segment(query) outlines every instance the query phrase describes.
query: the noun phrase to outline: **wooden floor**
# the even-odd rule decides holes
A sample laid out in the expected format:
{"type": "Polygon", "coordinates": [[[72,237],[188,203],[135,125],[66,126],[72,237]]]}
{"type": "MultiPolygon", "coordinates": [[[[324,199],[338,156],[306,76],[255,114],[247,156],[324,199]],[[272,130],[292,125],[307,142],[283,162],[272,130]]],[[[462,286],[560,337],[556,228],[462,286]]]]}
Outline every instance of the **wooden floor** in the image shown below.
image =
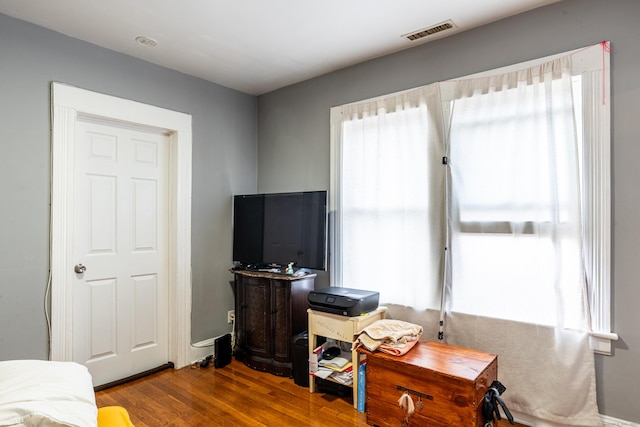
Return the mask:
{"type": "MultiPolygon", "coordinates": [[[[118,405],[127,409],[135,427],[186,426],[192,427],[201,426],[311,426],[315,427],[338,426],[342,427],[357,426],[366,426],[366,415],[353,409],[351,397],[341,397],[320,393],[310,394],[308,388],[296,385],[293,380],[253,370],[234,359],[231,364],[219,369],[189,367],[178,370],[169,369],[145,378],[95,393],[98,407],[118,405]]],[[[501,422],[500,427],[510,424],[501,422]]]]}

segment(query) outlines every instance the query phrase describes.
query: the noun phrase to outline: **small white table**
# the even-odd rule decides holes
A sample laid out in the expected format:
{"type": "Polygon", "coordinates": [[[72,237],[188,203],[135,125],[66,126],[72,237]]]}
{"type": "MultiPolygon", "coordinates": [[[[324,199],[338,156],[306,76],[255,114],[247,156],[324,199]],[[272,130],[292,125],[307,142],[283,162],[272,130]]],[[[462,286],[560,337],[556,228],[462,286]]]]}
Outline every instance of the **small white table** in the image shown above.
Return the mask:
{"type": "MultiPolygon", "coordinates": [[[[309,356],[311,356],[317,345],[317,337],[321,336],[345,342],[353,342],[354,336],[363,330],[364,328],[378,320],[383,319],[387,310],[387,307],[378,307],[376,310],[353,317],[349,317],[308,309],[308,334],[309,356]]],[[[353,396],[353,405],[357,410],[359,356],[357,351],[352,350],[353,396]]],[[[310,393],[314,393],[316,389],[315,376],[310,373],[309,384],[310,393]]]]}

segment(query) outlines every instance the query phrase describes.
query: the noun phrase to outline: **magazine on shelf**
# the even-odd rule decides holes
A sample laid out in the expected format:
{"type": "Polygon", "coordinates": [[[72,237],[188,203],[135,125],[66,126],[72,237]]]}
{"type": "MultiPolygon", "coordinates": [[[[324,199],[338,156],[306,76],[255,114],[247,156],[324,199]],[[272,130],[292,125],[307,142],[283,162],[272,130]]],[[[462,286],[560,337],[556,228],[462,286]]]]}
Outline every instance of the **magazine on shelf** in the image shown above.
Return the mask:
{"type": "Polygon", "coordinates": [[[350,357],[348,358],[341,356],[339,356],[328,360],[326,359],[321,359],[318,363],[318,365],[324,367],[340,371],[344,370],[351,366],[351,362],[350,357]]]}

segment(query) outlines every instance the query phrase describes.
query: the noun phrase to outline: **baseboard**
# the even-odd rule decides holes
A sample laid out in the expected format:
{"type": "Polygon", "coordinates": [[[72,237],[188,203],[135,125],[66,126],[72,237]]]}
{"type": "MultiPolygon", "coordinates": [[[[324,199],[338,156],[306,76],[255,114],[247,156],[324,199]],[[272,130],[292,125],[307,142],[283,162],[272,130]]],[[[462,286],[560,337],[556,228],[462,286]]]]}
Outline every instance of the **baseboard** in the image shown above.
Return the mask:
{"type": "MultiPolygon", "coordinates": [[[[214,354],[214,348],[216,340],[223,337],[228,334],[223,334],[223,335],[205,340],[195,343],[191,344],[191,362],[192,364],[203,359],[208,356],[214,354]]],[[[231,334],[231,348],[233,349],[233,339],[233,334],[231,334]]]]}
{"type": "MultiPolygon", "coordinates": [[[[615,418],[608,416],[600,414],[600,417],[602,421],[602,427],[640,427],[640,424],[615,418]]],[[[534,418],[529,416],[525,414],[519,413],[515,411],[511,411],[513,415],[516,422],[523,425],[528,426],[535,426],[539,423],[534,418]]],[[[544,426],[549,427],[566,427],[565,423],[561,425],[551,422],[544,422],[544,426]]]]}
{"type": "Polygon", "coordinates": [[[640,427],[640,424],[627,421],[618,419],[604,415],[600,415],[603,422],[603,427],[640,427]]]}
{"type": "Polygon", "coordinates": [[[213,354],[213,350],[215,338],[212,338],[191,344],[191,355],[190,359],[192,364],[198,361],[203,359],[207,356],[213,354]]]}

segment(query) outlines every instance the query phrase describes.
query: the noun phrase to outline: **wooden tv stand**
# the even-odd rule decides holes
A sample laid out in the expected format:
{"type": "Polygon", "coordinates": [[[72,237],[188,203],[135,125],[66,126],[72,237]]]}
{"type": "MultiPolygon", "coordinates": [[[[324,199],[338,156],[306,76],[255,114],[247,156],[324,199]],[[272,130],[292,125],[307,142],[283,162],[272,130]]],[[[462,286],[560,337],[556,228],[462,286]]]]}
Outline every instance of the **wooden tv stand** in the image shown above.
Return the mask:
{"type": "Polygon", "coordinates": [[[307,325],[308,293],[314,290],[315,273],[301,276],[246,270],[232,270],[234,277],[236,335],[235,342],[235,357],[251,368],[281,376],[293,377],[292,339],[296,335],[306,331],[307,325]]]}

